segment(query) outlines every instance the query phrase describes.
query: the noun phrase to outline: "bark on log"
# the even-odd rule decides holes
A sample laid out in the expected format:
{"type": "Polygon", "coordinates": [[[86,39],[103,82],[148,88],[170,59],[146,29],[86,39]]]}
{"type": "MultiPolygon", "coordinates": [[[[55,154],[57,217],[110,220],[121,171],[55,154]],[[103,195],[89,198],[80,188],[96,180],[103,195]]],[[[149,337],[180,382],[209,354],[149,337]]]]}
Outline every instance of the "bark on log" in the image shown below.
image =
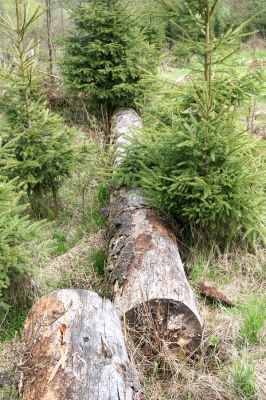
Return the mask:
{"type": "Polygon", "coordinates": [[[28,351],[24,358],[25,361],[21,387],[21,400],[27,400],[133,400],[144,400],[144,396],[131,368],[127,354],[119,318],[112,303],[108,300],[103,299],[95,293],[84,290],[64,289],[47,295],[36,302],[30,312],[24,327],[24,336],[28,351]]]}
{"type": "MultiPolygon", "coordinates": [[[[171,351],[178,354],[185,354],[196,349],[200,343],[202,332],[201,319],[197,310],[195,297],[187,280],[181,260],[175,235],[171,228],[155,211],[148,208],[138,190],[123,187],[113,191],[110,199],[109,220],[110,236],[108,268],[113,286],[113,297],[114,303],[119,313],[134,330],[135,334],[140,338],[144,333],[150,342],[156,340],[156,346],[166,344],[171,351]]],[[[118,155],[115,162],[119,164],[120,159],[121,143],[125,144],[136,129],[141,127],[140,119],[134,110],[128,109],[117,113],[113,118],[111,127],[112,141],[117,141],[118,155]]]]}

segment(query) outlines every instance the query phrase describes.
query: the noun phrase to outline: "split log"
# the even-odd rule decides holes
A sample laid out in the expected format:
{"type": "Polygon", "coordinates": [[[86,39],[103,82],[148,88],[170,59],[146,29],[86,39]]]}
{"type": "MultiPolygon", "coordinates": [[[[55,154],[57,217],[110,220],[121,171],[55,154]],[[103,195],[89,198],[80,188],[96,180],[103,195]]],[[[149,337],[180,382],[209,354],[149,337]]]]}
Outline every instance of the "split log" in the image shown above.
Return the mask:
{"type": "MultiPolygon", "coordinates": [[[[201,319],[197,310],[195,297],[186,277],[178,248],[176,237],[170,226],[153,210],[148,207],[138,190],[123,187],[113,191],[110,198],[109,215],[110,238],[108,268],[113,288],[113,297],[114,303],[119,313],[134,330],[136,336],[140,338],[145,334],[149,341],[156,342],[171,349],[173,353],[182,354],[194,351],[200,344],[202,333],[201,319]]],[[[126,150],[120,146],[125,144],[141,125],[140,119],[134,110],[128,109],[115,114],[112,121],[111,129],[112,139],[118,143],[118,155],[115,160],[116,165],[120,163],[121,153],[126,150]]]]}
{"type": "Polygon", "coordinates": [[[113,305],[109,300],[103,299],[95,293],[85,290],[66,289],[51,293],[38,300],[32,308],[24,325],[24,335],[27,351],[24,358],[23,375],[21,383],[21,400],[57,400],[61,399],[72,400],[144,400],[144,396],[131,368],[127,354],[119,318],[113,305]]]}

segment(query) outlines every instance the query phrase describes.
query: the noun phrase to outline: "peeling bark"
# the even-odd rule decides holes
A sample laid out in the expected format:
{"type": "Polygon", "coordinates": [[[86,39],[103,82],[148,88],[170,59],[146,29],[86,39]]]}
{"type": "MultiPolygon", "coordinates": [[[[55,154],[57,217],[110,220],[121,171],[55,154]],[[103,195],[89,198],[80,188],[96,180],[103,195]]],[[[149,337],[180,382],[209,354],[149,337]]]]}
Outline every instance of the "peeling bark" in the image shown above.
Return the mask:
{"type": "MultiPolygon", "coordinates": [[[[123,187],[113,191],[110,198],[109,219],[110,240],[108,268],[113,288],[113,295],[114,303],[120,315],[125,318],[129,326],[134,329],[136,336],[140,337],[145,333],[149,341],[156,342],[156,346],[165,345],[177,354],[185,354],[196,349],[200,343],[202,332],[201,320],[197,310],[195,297],[187,280],[181,260],[175,235],[170,226],[153,210],[149,209],[138,190],[123,187]]],[[[117,113],[113,118],[111,131],[113,140],[117,142],[118,154],[114,163],[119,164],[121,157],[121,152],[126,151],[120,147],[126,143],[135,130],[141,128],[141,122],[137,114],[132,110],[128,109],[117,113]]]]}
{"type": "Polygon", "coordinates": [[[21,388],[21,400],[28,400],[144,400],[145,398],[131,368],[127,354],[119,318],[111,302],[102,298],[95,293],[84,290],[65,289],[48,294],[35,303],[30,312],[24,326],[24,338],[28,350],[24,358],[24,364],[21,388]]]}

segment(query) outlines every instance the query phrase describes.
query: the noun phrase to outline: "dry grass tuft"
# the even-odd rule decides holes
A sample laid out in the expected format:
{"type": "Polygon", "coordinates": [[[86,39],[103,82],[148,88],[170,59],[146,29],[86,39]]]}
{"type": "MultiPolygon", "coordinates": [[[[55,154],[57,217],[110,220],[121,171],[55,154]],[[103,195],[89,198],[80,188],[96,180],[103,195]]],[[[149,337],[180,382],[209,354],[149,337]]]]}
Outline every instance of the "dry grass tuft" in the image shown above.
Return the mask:
{"type": "Polygon", "coordinates": [[[4,343],[0,343],[0,399],[12,400],[16,398],[16,387],[20,377],[19,367],[22,361],[22,357],[24,353],[24,345],[16,334],[13,339],[9,341],[4,343]]]}

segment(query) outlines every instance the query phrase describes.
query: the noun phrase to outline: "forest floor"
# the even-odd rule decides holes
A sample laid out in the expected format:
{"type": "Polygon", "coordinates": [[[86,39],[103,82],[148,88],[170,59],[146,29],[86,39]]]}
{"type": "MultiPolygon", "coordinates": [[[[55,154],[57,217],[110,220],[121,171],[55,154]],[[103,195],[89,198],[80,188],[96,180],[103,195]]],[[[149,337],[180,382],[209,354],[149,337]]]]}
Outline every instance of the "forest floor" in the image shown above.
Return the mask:
{"type": "MultiPolygon", "coordinates": [[[[266,339],[265,328],[266,306],[266,249],[259,246],[252,249],[236,245],[223,255],[215,246],[208,254],[198,245],[189,249],[181,242],[180,250],[187,274],[197,296],[198,306],[204,321],[203,340],[198,352],[185,359],[174,359],[166,352],[162,351],[152,356],[144,356],[130,338],[130,332],[126,335],[129,354],[147,394],[147,400],[253,400],[266,400],[266,339]],[[210,302],[200,295],[199,285],[202,281],[216,288],[232,301],[233,306],[227,307],[219,302],[210,302]],[[264,322],[264,329],[260,329],[264,322]]],[[[23,352],[23,345],[21,341],[21,329],[29,308],[25,300],[29,291],[33,300],[46,293],[59,288],[81,288],[93,290],[108,298],[108,288],[104,278],[104,272],[107,243],[106,220],[98,213],[99,209],[108,206],[108,192],[105,180],[95,175],[95,171],[85,167],[69,178],[60,190],[61,207],[58,217],[50,222],[47,228],[47,241],[38,247],[33,245],[32,252],[35,262],[35,270],[32,277],[25,281],[23,293],[18,293],[15,289],[11,295],[15,304],[5,314],[0,323],[0,386],[2,386],[2,400],[17,399],[16,385],[23,352]]],[[[262,95],[254,104],[252,132],[266,138],[266,96],[262,95]]],[[[186,69],[171,68],[160,72],[161,77],[179,85],[187,74],[186,69]]],[[[99,158],[104,162],[104,153],[99,128],[85,131],[84,135],[97,141],[99,148],[99,158]]],[[[248,60],[252,59],[249,54],[245,54],[244,68],[249,65],[248,60]]],[[[266,60],[266,53],[259,56],[266,60]]]]}

